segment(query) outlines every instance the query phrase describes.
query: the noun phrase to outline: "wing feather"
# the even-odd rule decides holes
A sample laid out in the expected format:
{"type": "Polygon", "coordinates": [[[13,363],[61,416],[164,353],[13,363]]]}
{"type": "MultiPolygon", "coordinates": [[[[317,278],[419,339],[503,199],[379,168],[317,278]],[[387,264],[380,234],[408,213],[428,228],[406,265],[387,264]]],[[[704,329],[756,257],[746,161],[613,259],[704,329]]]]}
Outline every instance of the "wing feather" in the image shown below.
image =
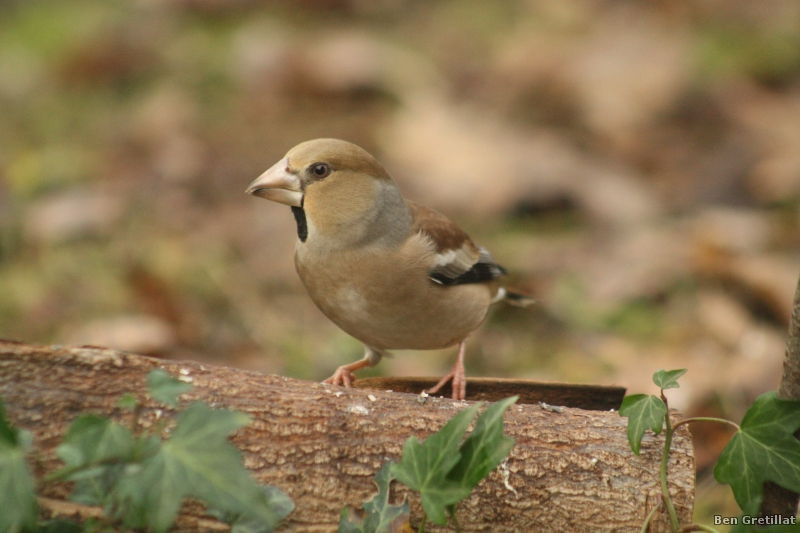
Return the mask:
{"type": "Polygon", "coordinates": [[[506,272],[504,268],[497,264],[486,249],[477,246],[461,228],[439,213],[413,202],[408,202],[414,217],[414,230],[428,238],[436,248],[435,262],[429,275],[432,281],[444,285],[451,285],[487,282],[498,278],[506,272]]]}

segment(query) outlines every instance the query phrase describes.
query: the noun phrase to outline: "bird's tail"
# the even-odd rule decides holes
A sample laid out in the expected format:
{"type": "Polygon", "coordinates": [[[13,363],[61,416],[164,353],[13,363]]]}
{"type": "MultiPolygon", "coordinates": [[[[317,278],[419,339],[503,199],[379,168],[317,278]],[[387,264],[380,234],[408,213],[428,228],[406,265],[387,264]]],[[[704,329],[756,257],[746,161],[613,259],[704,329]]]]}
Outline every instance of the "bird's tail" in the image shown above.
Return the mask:
{"type": "Polygon", "coordinates": [[[521,293],[511,291],[501,286],[491,303],[496,303],[502,301],[517,307],[527,307],[537,302],[534,298],[521,293]]]}

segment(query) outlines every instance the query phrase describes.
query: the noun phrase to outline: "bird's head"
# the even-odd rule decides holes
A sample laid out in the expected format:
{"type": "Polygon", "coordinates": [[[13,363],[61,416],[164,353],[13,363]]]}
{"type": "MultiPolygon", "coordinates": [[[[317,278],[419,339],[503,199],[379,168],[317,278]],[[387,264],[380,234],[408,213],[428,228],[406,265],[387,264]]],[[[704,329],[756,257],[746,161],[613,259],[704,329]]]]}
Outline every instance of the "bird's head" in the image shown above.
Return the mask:
{"type": "Polygon", "coordinates": [[[328,234],[338,233],[349,240],[364,237],[359,235],[385,230],[380,219],[393,217],[405,223],[409,220],[408,209],[399,190],[379,162],[366,151],[352,143],[335,139],[317,139],[301,143],[294,147],[284,157],[250,184],[246,193],[301,209],[317,232],[328,234]],[[373,224],[380,224],[374,228],[367,227],[373,224]]]}
{"type": "Polygon", "coordinates": [[[314,197],[325,193],[327,203],[337,199],[331,195],[349,195],[351,200],[368,192],[375,187],[375,183],[386,180],[391,181],[383,167],[367,152],[354,144],[336,139],[318,139],[304,142],[294,147],[279,161],[250,184],[245,193],[288,205],[299,207],[304,206],[307,194],[314,197]]]}

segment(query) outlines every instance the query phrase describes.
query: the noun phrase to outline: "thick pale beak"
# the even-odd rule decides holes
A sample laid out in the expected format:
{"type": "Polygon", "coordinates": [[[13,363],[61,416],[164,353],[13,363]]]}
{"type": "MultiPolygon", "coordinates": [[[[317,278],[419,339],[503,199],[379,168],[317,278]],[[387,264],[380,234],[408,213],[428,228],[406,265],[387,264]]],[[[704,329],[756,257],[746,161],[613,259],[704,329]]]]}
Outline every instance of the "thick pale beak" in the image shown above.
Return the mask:
{"type": "Polygon", "coordinates": [[[302,207],[303,194],[299,178],[294,174],[289,171],[288,159],[282,159],[266,171],[250,184],[245,192],[252,195],[291,206],[302,207]]]}

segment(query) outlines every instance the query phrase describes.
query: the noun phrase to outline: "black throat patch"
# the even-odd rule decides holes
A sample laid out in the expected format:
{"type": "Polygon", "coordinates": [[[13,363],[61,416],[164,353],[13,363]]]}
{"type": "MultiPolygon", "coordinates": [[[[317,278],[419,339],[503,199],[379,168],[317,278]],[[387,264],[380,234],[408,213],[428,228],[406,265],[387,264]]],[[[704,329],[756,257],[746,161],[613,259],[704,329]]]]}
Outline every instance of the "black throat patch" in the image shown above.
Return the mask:
{"type": "Polygon", "coordinates": [[[299,238],[301,242],[305,242],[308,236],[308,229],[307,225],[306,216],[303,207],[291,206],[292,211],[296,222],[298,238],[299,238]]]}

